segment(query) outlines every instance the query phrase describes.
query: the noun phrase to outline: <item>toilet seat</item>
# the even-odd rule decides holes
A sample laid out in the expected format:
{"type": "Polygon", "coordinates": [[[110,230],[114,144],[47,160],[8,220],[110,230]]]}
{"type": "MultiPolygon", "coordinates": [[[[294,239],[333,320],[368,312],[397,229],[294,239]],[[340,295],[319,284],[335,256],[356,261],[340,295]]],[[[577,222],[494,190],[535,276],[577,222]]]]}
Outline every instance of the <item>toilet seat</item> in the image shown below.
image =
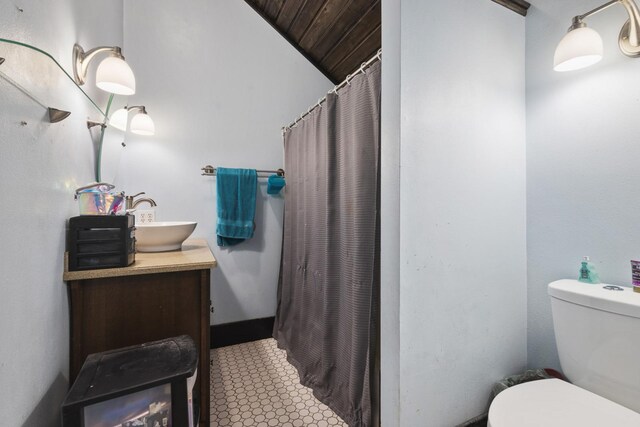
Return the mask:
{"type": "Polygon", "coordinates": [[[593,393],[558,379],[548,379],[525,383],[509,388],[496,396],[489,410],[489,417],[488,427],[601,427],[605,426],[626,427],[640,427],[640,414],[593,393]]]}

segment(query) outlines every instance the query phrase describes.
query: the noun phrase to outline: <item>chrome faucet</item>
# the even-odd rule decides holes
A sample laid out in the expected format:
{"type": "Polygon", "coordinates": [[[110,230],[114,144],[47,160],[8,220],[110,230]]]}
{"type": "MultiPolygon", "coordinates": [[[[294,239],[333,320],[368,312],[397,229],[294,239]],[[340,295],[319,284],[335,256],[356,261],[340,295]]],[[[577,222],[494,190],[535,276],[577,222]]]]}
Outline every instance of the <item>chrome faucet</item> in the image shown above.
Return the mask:
{"type": "Polygon", "coordinates": [[[135,198],[141,195],[147,194],[145,192],[141,192],[131,196],[126,196],[125,198],[126,206],[126,210],[135,209],[139,204],[147,202],[152,207],[156,207],[157,205],[155,201],[153,199],[149,198],[140,198],[134,201],[135,198]]]}

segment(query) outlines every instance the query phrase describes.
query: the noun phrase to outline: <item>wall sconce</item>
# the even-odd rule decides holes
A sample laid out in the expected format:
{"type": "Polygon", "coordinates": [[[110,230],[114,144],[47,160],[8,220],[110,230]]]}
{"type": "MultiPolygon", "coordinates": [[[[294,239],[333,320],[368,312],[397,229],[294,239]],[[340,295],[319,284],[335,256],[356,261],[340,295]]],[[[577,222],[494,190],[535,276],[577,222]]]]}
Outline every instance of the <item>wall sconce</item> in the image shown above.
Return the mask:
{"type": "Polygon", "coordinates": [[[576,70],[590,66],[600,61],[603,55],[603,44],[602,39],[596,31],[587,27],[583,20],[616,4],[621,4],[627,11],[629,18],[621,29],[619,37],[619,47],[625,55],[636,58],[640,56],[640,13],[634,0],[613,0],[586,13],[573,18],[573,22],[567,33],[557,46],[554,57],[554,70],[560,72],[576,70]]]}
{"type": "Polygon", "coordinates": [[[109,124],[119,130],[126,131],[127,128],[129,112],[135,110],[139,111],[133,116],[129,125],[129,129],[132,133],[147,136],[155,135],[155,127],[153,121],[147,112],[145,106],[134,106],[128,107],[126,106],[114,112],[109,119],[109,124]]]}
{"type": "Polygon", "coordinates": [[[84,85],[88,67],[93,58],[97,55],[104,52],[110,55],[99,64],[96,73],[96,86],[101,89],[108,92],[121,95],[131,95],[135,93],[135,77],[129,65],[125,62],[120,47],[98,47],[85,52],[81,45],[75,44],[73,50],[73,65],[74,79],[78,85],[84,85]]]}

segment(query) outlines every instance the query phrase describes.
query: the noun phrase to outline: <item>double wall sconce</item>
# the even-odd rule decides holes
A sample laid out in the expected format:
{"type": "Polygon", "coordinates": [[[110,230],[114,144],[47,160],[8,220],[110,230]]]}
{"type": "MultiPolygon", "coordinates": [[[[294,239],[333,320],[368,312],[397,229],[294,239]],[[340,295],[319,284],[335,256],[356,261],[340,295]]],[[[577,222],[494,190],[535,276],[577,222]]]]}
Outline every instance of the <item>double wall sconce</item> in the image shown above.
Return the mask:
{"type": "Polygon", "coordinates": [[[584,14],[574,17],[572,24],[567,33],[557,46],[554,57],[554,70],[560,72],[576,70],[590,66],[600,61],[603,56],[603,42],[601,37],[595,30],[588,28],[584,22],[585,19],[614,5],[621,4],[627,11],[629,18],[621,29],[619,37],[619,47],[625,55],[636,58],[640,56],[640,12],[634,0],[612,0],[584,14]]]}
{"type": "Polygon", "coordinates": [[[88,67],[90,63],[98,54],[105,53],[110,55],[99,64],[96,73],[96,86],[105,91],[120,95],[131,95],[135,93],[136,84],[134,75],[131,69],[124,59],[120,47],[98,47],[85,52],[81,45],[75,44],[73,50],[73,65],[74,79],[78,85],[84,85],[88,67]]]}
{"type": "MultiPolygon", "coordinates": [[[[131,69],[124,59],[120,47],[98,47],[85,52],[81,45],[75,44],[73,49],[74,79],[78,85],[84,85],[89,65],[96,56],[102,53],[109,54],[98,66],[96,73],[96,86],[105,91],[115,94],[128,96],[135,93],[136,86],[135,77],[131,69]]],[[[126,131],[128,125],[131,132],[140,135],[150,136],[155,134],[155,128],[154,123],[147,113],[145,106],[135,106],[129,107],[125,106],[112,114],[109,120],[109,124],[119,130],[126,131]],[[132,110],[138,112],[133,116],[129,124],[129,115],[132,110]]],[[[99,125],[104,129],[106,125],[98,122],[88,121],[88,128],[99,125]]]]}
{"type": "Polygon", "coordinates": [[[129,124],[129,129],[132,133],[147,136],[155,135],[155,128],[154,123],[150,116],[147,113],[145,106],[133,106],[129,107],[125,106],[125,107],[115,111],[111,116],[108,123],[115,128],[123,131],[127,131],[127,124],[129,124]],[[137,111],[129,123],[129,113],[132,111],[137,111]]]}

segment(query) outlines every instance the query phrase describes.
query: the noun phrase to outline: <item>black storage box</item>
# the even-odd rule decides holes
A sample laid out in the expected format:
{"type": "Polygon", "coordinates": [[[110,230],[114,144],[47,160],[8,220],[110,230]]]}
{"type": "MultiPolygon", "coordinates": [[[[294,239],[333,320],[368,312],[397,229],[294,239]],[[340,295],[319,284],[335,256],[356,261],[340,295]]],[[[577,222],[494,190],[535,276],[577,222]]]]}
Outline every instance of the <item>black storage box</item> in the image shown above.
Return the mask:
{"type": "Polygon", "coordinates": [[[199,406],[193,399],[193,389],[197,376],[198,357],[194,341],[187,335],[175,337],[129,347],[89,355],[64,401],[62,405],[62,427],[116,426],[129,427],[141,426],[158,427],[196,427],[199,421],[199,406]]]}
{"type": "Polygon", "coordinates": [[[132,264],[135,260],[135,217],[131,215],[116,216],[112,215],[83,215],[70,218],[69,223],[69,247],[68,270],[73,271],[104,268],[125,267],[132,264]]]}

